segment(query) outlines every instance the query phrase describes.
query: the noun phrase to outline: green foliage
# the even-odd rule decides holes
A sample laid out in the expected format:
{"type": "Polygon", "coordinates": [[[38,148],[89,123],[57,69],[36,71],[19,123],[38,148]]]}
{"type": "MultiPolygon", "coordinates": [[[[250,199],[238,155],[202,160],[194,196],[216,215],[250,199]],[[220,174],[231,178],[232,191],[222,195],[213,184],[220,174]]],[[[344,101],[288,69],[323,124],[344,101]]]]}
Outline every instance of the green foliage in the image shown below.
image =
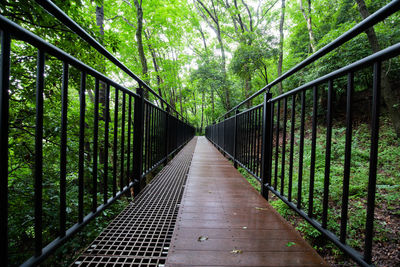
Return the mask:
{"type": "MultiPolygon", "coordinates": [[[[247,96],[262,88],[277,77],[277,54],[279,35],[280,1],[270,0],[264,1],[244,0],[234,4],[230,1],[203,1],[210,11],[213,3],[220,27],[220,41],[212,19],[194,2],[182,0],[166,1],[141,1],[144,14],[143,42],[149,69],[148,77],[142,77],[193,125],[199,127],[208,125],[227,111],[226,92],[231,94],[231,106],[238,104],[247,96]],[[225,51],[225,59],[221,53],[221,43],[225,51]]],[[[18,264],[25,260],[32,250],[34,234],[33,187],[35,119],[35,83],[37,49],[15,39],[12,43],[10,87],[9,190],[9,219],[11,263],[18,264]]],[[[58,6],[135,73],[142,73],[136,46],[136,12],[132,1],[118,0],[76,0],[66,1],[56,0],[58,6]],[[100,34],[99,27],[96,23],[96,6],[104,6],[104,35],[100,34]]],[[[34,0],[18,0],[0,2],[0,13],[133,91],[137,86],[135,82],[44,10],[34,0]]],[[[58,233],[59,178],[61,93],[62,63],[47,54],[44,99],[44,173],[43,196],[44,244],[50,242],[58,233]]],[[[352,215],[349,224],[350,244],[360,249],[361,245],[357,240],[365,213],[365,205],[369,150],[368,126],[360,125],[355,129],[352,158],[350,198],[352,215]]],[[[352,0],[312,1],[311,16],[317,51],[361,21],[356,4],[352,0]]],[[[68,228],[77,221],[79,128],[79,96],[80,72],[71,67],[70,71],[68,104],[67,197],[68,228]]],[[[379,204],[398,216],[399,181],[398,166],[400,155],[390,121],[384,121],[379,146],[379,162],[377,196],[379,204]]],[[[283,82],[283,91],[288,91],[373,53],[365,33],[360,35],[283,82]]],[[[287,71],[311,54],[307,25],[296,1],[287,1],[284,29],[283,58],[283,72],[287,71]]],[[[331,175],[331,195],[330,204],[334,208],[329,215],[328,229],[338,233],[339,207],[341,203],[345,129],[340,121],[334,127],[331,175]]],[[[93,159],[89,156],[92,149],[94,107],[93,102],[94,78],[87,79],[85,145],[84,213],[90,212],[92,186],[91,181],[93,159]]],[[[59,255],[76,250],[83,241],[94,237],[113,215],[118,213],[126,201],[121,201],[105,212],[109,215],[97,219],[87,227],[88,239],[80,234],[51,259],[49,265],[59,260],[59,255]]],[[[400,41],[400,14],[395,14],[374,27],[382,48],[392,45],[400,41]]],[[[324,164],[324,130],[319,129],[316,158],[316,199],[314,203],[315,212],[320,219],[324,164]]],[[[355,92],[364,92],[372,86],[371,68],[364,68],[355,74],[355,92]]],[[[346,78],[339,78],[334,81],[335,107],[343,104],[346,78]]],[[[400,61],[398,57],[387,62],[389,79],[398,81],[400,61]]],[[[306,138],[305,147],[304,177],[309,177],[310,159],[310,141],[306,138]]],[[[371,13],[386,5],[390,0],[373,1],[365,1],[371,13]]],[[[317,232],[306,223],[297,225],[312,240],[318,239],[317,232]]],[[[377,226],[377,240],[391,239],[383,223],[377,226]]],[[[279,202],[272,203],[285,216],[294,216],[293,212],[279,202]]],[[[298,171],[294,171],[293,197],[297,196],[298,171]]],[[[122,103],[114,100],[114,89],[111,89],[111,110],[122,103]]],[[[104,121],[100,121],[100,145],[104,140],[104,121]]],[[[306,114],[311,114],[310,105],[312,96],[308,93],[306,97],[307,109],[306,114]]],[[[249,182],[259,190],[259,181],[247,175],[249,182]]],[[[309,181],[305,179],[302,193],[306,199],[309,181]]],[[[114,139],[114,124],[110,124],[109,141],[114,139]]],[[[119,139],[122,120],[119,116],[117,133],[119,139]]],[[[259,104],[263,100],[261,95],[250,104],[259,104]]],[[[296,141],[300,137],[298,120],[296,125],[296,141]]],[[[156,98],[150,95],[149,100],[160,105],[156,98]]],[[[276,86],[270,90],[275,96],[278,90],[276,86]]],[[[104,173],[98,172],[99,184],[104,173]]],[[[103,199],[100,191],[97,202],[103,199]]],[[[111,169],[107,180],[112,180],[111,169]]],[[[293,167],[298,168],[298,161],[293,167]]],[[[320,102],[326,101],[322,96],[320,102]]]]}

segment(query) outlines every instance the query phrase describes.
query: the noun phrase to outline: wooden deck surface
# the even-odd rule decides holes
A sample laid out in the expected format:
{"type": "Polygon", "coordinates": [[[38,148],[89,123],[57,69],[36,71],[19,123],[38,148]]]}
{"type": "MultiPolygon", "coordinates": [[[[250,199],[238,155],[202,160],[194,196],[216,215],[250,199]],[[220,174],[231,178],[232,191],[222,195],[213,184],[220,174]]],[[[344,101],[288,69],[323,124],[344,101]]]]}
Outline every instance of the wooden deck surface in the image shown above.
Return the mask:
{"type": "Polygon", "coordinates": [[[179,212],[167,258],[166,266],[328,266],[325,262],[291,225],[287,223],[232,165],[205,137],[199,137],[188,176],[179,212]]]}

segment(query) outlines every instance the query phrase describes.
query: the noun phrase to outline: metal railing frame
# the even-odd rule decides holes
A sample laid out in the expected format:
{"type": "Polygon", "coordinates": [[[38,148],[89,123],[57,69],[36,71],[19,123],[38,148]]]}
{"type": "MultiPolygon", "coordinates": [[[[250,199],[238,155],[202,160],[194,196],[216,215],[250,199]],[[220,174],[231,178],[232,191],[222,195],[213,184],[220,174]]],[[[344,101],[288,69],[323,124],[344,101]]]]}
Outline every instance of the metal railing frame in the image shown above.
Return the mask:
{"type": "Polygon", "coordinates": [[[362,266],[372,266],[372,247],[378,149],[381,66],[382,62],[400,54],[400,43],[391,46],[285,93],[273,98],[269,91],[273,87],[328,53],[386,18],[400,9],[400,1],[396,0],[385,6],[367,18],[326,46],[239,104],[217,119],[213,124],[206,127],[206,137],[221,151],[231,158],[235,166],[241,166],[261,183],[261,194],[268,200],[269,191],[274,194],[315,228],[358,264],[362,266]],[[363,255],[346,244],[349,194],[349,184],[352,134],[352,115],[351,109],[354,86],[354,72],[373,65],[373,75],[371,127],[370,164],[367,199],[366,233],[363,255]],[[330,164],[332,129],[332,90],[335,79],[347,75],[346,136],[340,232],[339,237],[327,229],[330,164]],[[313,212],[316,136],[318,101],[318,91],[323,83],[328,85],[327,95],[326,144],[322,222],[316,219],[313,212]],[[308,211],[303,210],[301,197],[302,189],[302,177],[304,150],[305,105],[306,91],[312,91],[313,98],[312,115],[310,173],[310,186],[308,190],[308,211]],[[292,188],[295,114],[296,96],[300,96],[300,122],[299,165],[297,203],[293,203],[292,188]],[[249,115],[257,108],[262,108],[262,127],[261,156],[257,153],[256,166],[251,161],[256,145],[251,132],[251,124],[257,123],[258,118],[249,119],[249,115]],[[291,122],[290,133],[288,192],[284,195],[285,175],[285,158],[288,116],[291,122]],[[261,105],[239,112],[240,106],[265,92],[264,101],[261,105]],[[279,152],[279,142],[273,140],[274,134],[275,130],[275,140],[279,140],[279,134],[283,134],[281,149],[281,166],[278,166],[279,152]],[[232,112],[236,113],[230,118],[236,122],[226,130],[226,118],[232,112]],[[226,147],[225,139],[234,136],[233,147],[226,147]],[[291,114],[288,114],[288,106],[291,102],[291,114]],[[271,165],[275,156],[275,166],[271,165]],[[276,170],[272,178],[272,169],[276,170]],[[279,178],[278,169],[282,170],[279,178]],[[234,151],[233,155],[226,150],[234,151]],[[279,123],[283,123],[283,127],[279,127],[279,123]],[[244,156],[242,149],[246,152],[244,156]],[[280,184],[278,188],[278,177],[280,184]],[[281,119],[281,109],[283,114],[281,119]]]}
{"type": "Polygon", "coordinates": [[[11,39],[17,39],[37,48],[36,105],[34,192],[35,220],[35,254],[21,265],[23,266],[38,265],[67,240],[114,202],[133,187],[137,196],[146,184],[145,176],[167,161],[194,136],[194,128],[184,121],[184,117],[172,107],[144,82],[113,56],[78,25],[50,1],[37,1],[49,12],[84,39],[93,47],[136,81],[140,85],[136,93],[115,82],[111,79],[13,22],[0,15],[1,48],[0,69],[0,228],[0,257],[7,266],[8,258],[8,155],[9,121],[10,59],[11,39]],[[60,175],[59,236],[47,245],[43,244],[42,229],[42,209],[43,205],[42,194],[43,162],[43,100],[45,61],[45,55],[50,55],[63,62],[61,101],[60,175]],[[80,111],[78,195],[78,221],[70,228],[66,230],[66,200],[67,128],[69,67],[72,66],[81,72],[80,97],[80,111]],[[104,129],[105,157],[109,159],[108,148],[109,142],[110,86],[115,89],[115,103],[122,96],[122,113],[119,113],[117,104],[114,111],[114,139],[112,184],[107,179],[109,172],[108,160],[104,163],[103,203],[97,203],[97,175],[99,150],[98,145],[99,131],[99,83],[104,83],[106,87],[104,129]],[[86,81],[88,76],[95,78],[93,153],[93,187],[91,212],[84,215],[83,200],[85,114],[85,99],[86,81]],[[166,105],[165,111],[143,97],[143,89],[147,90],[166,105]],[[117,129],[120,114],[122,118],[121,135],[119,140],[117,129]],[[117,176],[117,156],[120,160],[120,177],[117,176]],[[122,153],[117,155],[119,141],[122,153]],[[112,186],[112,196],[110,195],[108,186],[112,186]],[[120,182],[119,189],[116,183],[119,178],[120,182]],[[170,114],[171,109],[177,116],[170,114]]]}

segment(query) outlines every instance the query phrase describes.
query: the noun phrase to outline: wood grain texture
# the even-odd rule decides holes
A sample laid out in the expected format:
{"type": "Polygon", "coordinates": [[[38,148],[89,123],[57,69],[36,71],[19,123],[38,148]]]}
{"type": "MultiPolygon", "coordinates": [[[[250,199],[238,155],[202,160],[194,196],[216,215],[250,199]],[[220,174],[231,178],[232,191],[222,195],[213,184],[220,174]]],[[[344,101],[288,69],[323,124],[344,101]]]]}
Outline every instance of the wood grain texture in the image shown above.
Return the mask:
{"type": "Polygon", "coordinates": [[[328,266],[324,261],[308,243],[303,240],[299,233],[274,210],[270,205],[222,155],[203,137],[199,137],[197,143],[188,176],[167,259],[166,266],[324,266],[328,266]]]}

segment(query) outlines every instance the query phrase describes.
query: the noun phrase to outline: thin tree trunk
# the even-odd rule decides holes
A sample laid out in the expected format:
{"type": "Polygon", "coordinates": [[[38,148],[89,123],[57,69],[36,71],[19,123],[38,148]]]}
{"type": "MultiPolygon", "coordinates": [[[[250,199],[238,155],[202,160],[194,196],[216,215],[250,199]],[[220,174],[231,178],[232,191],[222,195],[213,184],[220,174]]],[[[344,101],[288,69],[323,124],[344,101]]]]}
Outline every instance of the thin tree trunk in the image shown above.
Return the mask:
{"type": "MultiPolygon", "coordinates": [[[[104,34],[104,9],[103,5],[99,6],[96,6],[96,23],[99,28],[99,30],[101,41],[100,39],[101,44],[103,44],[104,34]]],[[[100,116],[101,119],[105,119],[104,118],[105,96],[106,86],[103,82],[100,82],[99,91],[99,103],[103,105],[101,109],[100,116]]],[[[100,61],[99,66],[101,73],[105,73],[106,69],[105,66],[104,59],[100,61]]]]}
{"type": "Polygon", "coordinates": [[[197,112],[196,97],[195,90],[193,90],[193,94],[194,106],[194,114],[196,117],[197,112]]]}
{"type": "MultiPolygon", "coordinates": [[[[152,57],[153,66],[156,73],[157,81],[157,86],[159,95],[163,98],[163,96],[161,88],[162,79],[160,75],[159,74],[159,67],[157,61],[157,57],[156,52],[151,45],[149,41],[150,39],[145,30],[144,33],[145,37],[148,42],[148,47],[152,57]]],[[[164,108],[164,104],[160,99],[161,105],[161,107],[164,108]]]]}
{"type": "MultiPolygon", "coordinates": [[[[142,37],[143,27],[143,17],[142,2],[138,3],[140,2],[137,0],[133,0],[136,10],[137,18],[137,22],[136,37],[139,56],[142,68],[143,79],[149,86],[148,74],[148,70],[147,61],[145,56],[142,37]]],[[[147,99],[148,97],[148,91],[144,89],[144,95],[147,99]]]]}
{"type": "Polygon", "coordinates": [[[313,54],[316,50],[315,45],[315,39],[313,34],[311,16],[311,0],[308,0],[308,16],[303,7],[303,5],[302,0],[299,0],[300,9],[303,15],[303,16],[307,23],[307,27],[310,41],[310,46],[313,54]]]}
{"type": "MultiPolygon", "coordinates": [[[[209,57],[208,49],[205,36],[203,31],[202,31],[201,27],[199,27],[199,31],[201,34],[203,42],[204,48],[206,55],[206,59],[205,59],[208,64],[209,61],[209,57]]],[[[214,89],[212,88],[210,88],[212,110],[212,114],[211,115],[212,119],[214,119],[214,89]]],[[[202,96],[203,98],[204,96],[204,91],[202,96]]],[[[203,106],[203,101],[202,104],[203,106]]],[[[202,115],[203,117],[203,112],[202,115]]]]}
{"type": "MultiPolygon", "coordinates": [[[[226,58],[224,46],[222,40],[220,28],[219,24],[218,23],[217,30],[217,37],[220,47],[222,63],[222,68],[224,81],[226,82],[227,78],[226,67],[226,58]]],[[[226,108],[228,111],[231,107],[230,99],[230,95],[229,88],[225,85],[224,84],[225,98],[226,108]]]]}
{"type": "Polygon", "coordinates": [[[180,111],[183,116],[184,109],[183,111],[182,95],[182,88],[180,88],[179,91],[179,95],[180,107],[180,111]]]}
{"type": "MultiPolygon", "coordinates": [[[[381,88],[384,101],[386,105],[396,133],[397,137],[400,138],[400,115],[399,100],[396,96],[393,90],[392,85],[387,75],[387,69],[385,65],[386,64],[382,64],[382,72],[381,76],[382,88],[381,88]]],[[[380,46],[375,32],[373,27],[367,30],[366,33],[373,52],[375,53],[380,51],[380,46]]],[[[358,7],[360,13],[364,20],[370,15],[365,3],[364,0],[356,0],[358,7]]]]}
{"type": "MultiPolygon", "coordinates": [[[[279,50],[278,69],[278,76],[279,78],[282,74],[283,56],[283,51],[284,35],[283,28],[284,24],[285,12],[285,0],[282,0],[281,9],[281,14],[279,30],[280,32],[279,50]]],[[[279,94],[281,94],[283,93],[282,84],[281,82],[278,84],[279,94]]]]}
{"type": "MultiPolygon", "coordinates": [[[[225,51],[222,39],[221,32],[220,24],[214,0],[211,0],[212,8],[213,9],[208,9],[201,0],[197,0],[197,1],[204,9],[210,17],[216,26],[214,27],[211,25],[217,36],[218,42],[220,46],[221,56],[221,68],[223,72],[224,83],[225,82],[227,81],[226,66],[226,58],[225,51]]],[[[225,83],[223,87],[223,88],[225,95],[225,99],[224,103],[227,110],[229,110],[231,106],[230,99],[230,94],[228,86],[227,87],[225,83]]]]}

